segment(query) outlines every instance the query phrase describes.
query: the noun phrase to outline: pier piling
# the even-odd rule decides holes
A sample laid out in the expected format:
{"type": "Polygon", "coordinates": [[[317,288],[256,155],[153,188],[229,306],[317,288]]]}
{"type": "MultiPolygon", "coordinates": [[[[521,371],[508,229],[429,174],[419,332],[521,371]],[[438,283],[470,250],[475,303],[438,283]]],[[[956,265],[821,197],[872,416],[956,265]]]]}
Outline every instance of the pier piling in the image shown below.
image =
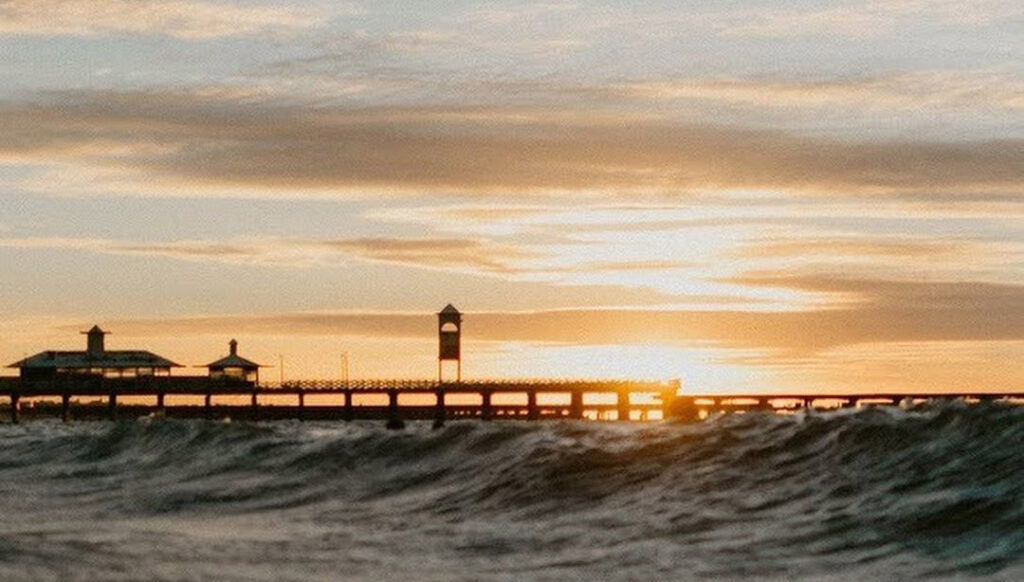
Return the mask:
{"type": "Polygon", "coordinates": [[[435,410],[433,426],[434,429],[438,429],[443,427],[446,419],[445,393],[443,388],[439,388],[435,394],[436,401],[435,406],[435,410]]]}
{"type": "Polygon", "coordinates": [[[491,400],[492,394],[490,391],[486,390],[481,392],[482,401],[481,406],[481,420],[488,421],[492,419],[493,413],[491,400]]]}
{"type": "Polygon", "coordinates": [[[622,421],[630,421],[630,398],[628,392],[619,392],[617,395],[617,420],[622,421]]]}
{"type": "Polygon", "coordinates": [[[15,424],[19,423],[20,399],[20,395],[16,393],[12,393],[10,396],[10,408],[11,422],[15,424]]]}
{"type": "Polygon", "coordinates": [[[579,390],[573,390],[571,393],[571,401],[569,415],[571,419],[579,419],[583,418],[583,392],[579,390]]]}
{"type": "Polygon", "coordinates": [[[65,390],[61,396],[61,418],[62,422],[68,422],[70,419],[70,401],[71,395],[69,391],[65,390]]]}
{"type": "Polygon", "coordinates": [[[402,430],[405,426],[404,422],[401,418],[399,413],[398,396],[398,390],[392,389],[388,391],[389,404],[388,402],[388,422],[387,420],[386,428],[390,430],[402,430]]]}

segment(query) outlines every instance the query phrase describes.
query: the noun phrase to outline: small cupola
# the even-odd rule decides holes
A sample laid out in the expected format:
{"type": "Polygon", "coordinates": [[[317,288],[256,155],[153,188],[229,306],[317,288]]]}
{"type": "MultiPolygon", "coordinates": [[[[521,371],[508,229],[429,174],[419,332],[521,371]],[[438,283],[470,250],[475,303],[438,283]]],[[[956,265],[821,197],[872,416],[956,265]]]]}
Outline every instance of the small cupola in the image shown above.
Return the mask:
{"type": "Polygon", "coordinates": [[[94,325],[90,330],[80,333],[87,335],[87,348],[86,352],[88,356],[95,357],[101,357],[105,351],[105,336],[108,332],[103,331],[98,325],[94,325]]]}

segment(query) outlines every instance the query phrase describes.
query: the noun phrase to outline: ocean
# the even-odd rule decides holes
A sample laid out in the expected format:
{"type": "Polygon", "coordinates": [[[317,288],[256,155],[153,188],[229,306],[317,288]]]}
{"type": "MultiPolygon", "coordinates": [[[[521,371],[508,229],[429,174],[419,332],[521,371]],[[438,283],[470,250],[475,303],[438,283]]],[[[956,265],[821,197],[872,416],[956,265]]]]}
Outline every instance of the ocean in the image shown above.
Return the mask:
{"type": "Polygon", "coordinates": [[[153,419],[67,423],[39,420],[0,428],[0,580],[508,580],[1024,580],[1024,407],[952,404],[802,412],[787,416],[762,413],[722,416],[698,424],[565,421],[452,422],[439,431],[414,421],[403,431],[386,431],[380,422],[241,422],[153,419]]]}

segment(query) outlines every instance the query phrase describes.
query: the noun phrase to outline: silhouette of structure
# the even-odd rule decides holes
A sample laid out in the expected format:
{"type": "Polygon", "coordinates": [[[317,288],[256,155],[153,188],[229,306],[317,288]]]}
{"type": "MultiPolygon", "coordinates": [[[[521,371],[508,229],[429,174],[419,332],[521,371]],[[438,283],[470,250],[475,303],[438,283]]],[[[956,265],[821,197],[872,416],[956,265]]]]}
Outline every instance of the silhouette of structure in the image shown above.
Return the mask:
{"type": "MultiPolygon", "coordinates": [[[[212,417],[215,412],[237,418],[386,419],[388,428],[403,428],[405,419],[431,419],[437,427],[452,418],[503,419],[616,419],[622,421],[664,418],[694,421],[710,414],[746,410],[785,411],[823,407],[855,407],[867,404],[896,404],[924,399],[965,399],[969,401],[1024,400],[1024,392],[899,393],[845,394],[818,393],[725,395],[680,393],[680,382],[550,380],[530,381],[462,381],[460,341],[462,314],[449,304],[438,315],[439,345],[439,377],[437,381],[409,380],[306,381],[284,382],[274,387],[259,385],[259,365],[238,355],[236,340],[230,340],[230,355],[208,365],[208,376],[171,376],[170,369],[180,365],[144,350],[108,351],[105,347],[105,332],[97,326],[84,333],[89,337],[85,351],[46,351],[24,359],[9,366],[20,369],[20,377],[0,378],[0,395],[9,398],[10,420],[18,423],[22,398],[32,399],[32,410],[37,414],[60,413],[61,419],[70,420],[72,397],[106,398],[106,417],[116,418],[120,409],[135,414],[150,414],[152,405],[130,404],[118,408],[118,396],[155,398],[157,414],[212,417]],[[168,395],[202,397],[202,405],[163,406],[168,395]],[[443,382],[441,364],[450,359],[460,364],[456,382],[443,382]],[[294,404],[260,406],[259,396],[294,397],[294,404]],[[320,404],[307,407],[307,395],[315,395],[320,404]],[[232,402],[213,405],[214,395],[232,402]],[[398,400],[402,395],[415,397],[403,405],[398,400]],[[449,395],[463,396],[447,403],[449,395]],[[586,396],[601,396],[588,402],[586,396]],[[326,398],[337,402],[324,404],[326,398]]],[[[77,406],[76,417],[96,417],[105,407],[77,406]]]]}
{"type": "Polygon", "coordinates": [[[9,365],[8,368],[19,368],[22,380],[49,380],[68,375],[96,375],[113,378],[170,375],[171,368],[182,367],[173,361],[144,350],[106,350],[105,345],[105,336],[108,332],[101,329],[97,324],[89,330],[80,333],[87,335],[86,351],[44,351],[9,365]]]}
{"type": "Polygon", "coordinates": [[[260,365],[237,354],[238,342],[233,338],[229,343],[229,355],[207,365],[209,377],[214,380],[231,381],[244,381],[259,384],[259,371],[260,365]]]}
{"type": "Polygon", "coordinates": [[[456,382],[461,382],[461,332],[462,314],[451,304],[447,304],[438,314],[439,349],[438,362],[438,381],[443,383],[443,361],[456,361],[456,382]]]}

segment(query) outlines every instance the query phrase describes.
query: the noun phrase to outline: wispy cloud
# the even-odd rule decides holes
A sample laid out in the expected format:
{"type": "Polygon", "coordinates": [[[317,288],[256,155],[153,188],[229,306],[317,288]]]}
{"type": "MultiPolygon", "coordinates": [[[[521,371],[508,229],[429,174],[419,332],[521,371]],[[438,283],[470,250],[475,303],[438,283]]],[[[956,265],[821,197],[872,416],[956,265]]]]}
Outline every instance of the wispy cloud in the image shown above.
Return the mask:
{"type": "Polygon", "coordinates": [[[44,248],[85,251],[108,254],[158,256],[184,260],[280,266],[307,266],[349,260],[361,260],[424,268],[472,271],[482,273],[510,273],[519,271],[515,264],[526,259],[541,256],[538,252],[484,239],[428,238],[364,238],[311,240],[307,239],[256,239],[229,241],[201,241],[191,240],[151,243],[102,239],[28,237],[0,239],[0,247],[25,249],[44,248]]]}
{"type": "Polygon", "coordinates": [[[1010,0],[904,0],[898,1],[869,0],[860,2],[813,8],[778,7],[771,9],[741,11],[736,15],[723,14],[716,28],[723,34],[733,36],[753,36],[786,37],[809,35],[820,36],[872,36],[890,33],[909,22],[928,22],[950,26],[981,25],[1021,18],[1023,14],[1019,4],[1010,0]]]}
{"type": "MultiPolygon", "coordinates": [[[[829,195],[899,194],[957,190],[966,194],[1019,189],[1024,171],[1024,140],[998,140],[961,143],[905,141],[853,142],[723,126],[699,126],[652,120],[607,119],[574,113],[484,108],[379,108],[366,110],[320,109],[242,102],[203,95],[137,92],[59,95],[46,105],[11,105],[0,109],[0,122],[8,129],[0,138],[0,157],[39,164],[63,163],[62,172],[83,168],[103,186],[120,193],[245,193],[270,197],[306,192],[322,195],[366,195],[453,192],[471,195],[522,193],[601,193],[608,195],[685,192],[697,189],[779,189],[829,195]]],[[[50,187],[71,187],[59,180],[50,187]]]]}
{"type": "MultiPolygon", "coordinates": [[[[779,361],[810,356],[843,346],[909,342],[1024,341],[1024,286],[979,283],[907,282],[829,277],[807,278],[746,278],[741,281],[753,286],[774,286],[859,296],[861,301],[823,309],[784,312],[721,310],[717,311],[590,309],[502,313],[491,312],[471,313],[474,341],[515,341],[594,345],[669,343],[708,343],[729,349],[764,350],[779,361]]],[[[117,327],[131,334],[222,333],[239,330],[249,333],[278,333],[302,335],[362,335],[370,333],[377,337],[429,337],[435,333],[430,315],[401,313],[331,313],[239,315],[151,320],[128,320],[116,322],[117,327]]]]}
{"type": "Polygon", "coordinates": [[[1024,85],[1019,74],[1006,70],[982,71],[923,71],[850,79],[830,78],[797,80],[737,78],[673,78],[625,83],[611,86],[610,90],[634,97],[658,100],[682,99],[712,101],[776,109],[808,108],[812,111],[840,108],[866,113],[891,112],[949,111],[953,110],[968,113],[997,112],[1010,113],[1024,109],[1024,85]]]}
{"type": "Polygon", "coordinates": [[[309,28],[324,22],[327,17],[307,10],[259,6],[241,6],[222,3],[191,0],[7,0],[0,3],[0,34],[42,36],[90,36],[114,33],[161,35],[193,40],[271,32],[292,31],[309,28]]]}
{"type": "Polygon", "coordinates": [[[952,241],[928,239],[913,239],[888,237],[834,237],[809,237],[796,239],[756,241],[728,253],[728,256],[752,259],[809,257],[831,256],[836,257],[850,257],[871,260],[882,258],[911,259],[924,259],[940,257],[964,257],[976,246],[967,241],[952,241]]]}

